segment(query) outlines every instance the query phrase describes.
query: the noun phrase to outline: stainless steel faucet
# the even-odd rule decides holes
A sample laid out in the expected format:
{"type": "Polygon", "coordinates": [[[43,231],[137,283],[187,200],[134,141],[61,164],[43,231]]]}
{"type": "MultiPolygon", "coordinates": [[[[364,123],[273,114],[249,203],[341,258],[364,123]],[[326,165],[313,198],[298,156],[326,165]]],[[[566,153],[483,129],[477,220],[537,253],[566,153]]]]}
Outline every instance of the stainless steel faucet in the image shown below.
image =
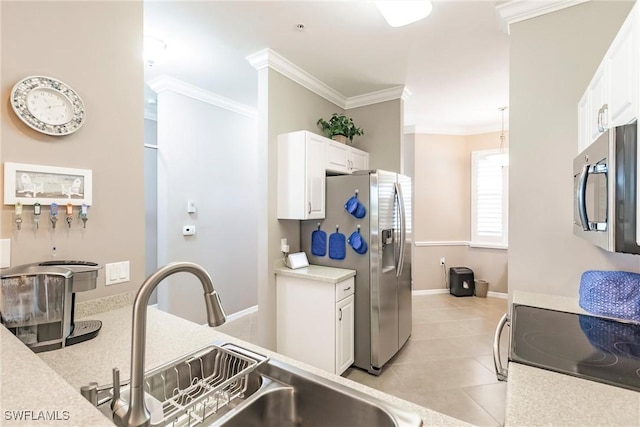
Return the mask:
{"type": "Polygon", "coordinates": [[[113,374],[114,386],[114,393],[112,405],[113,419],[117,426],[130,427],[148,426],[150,422],[150,414],[144,403],[144,368],[146,329],[146,318],[148,301],[153,291],[162,280],[175,273],[182,272],[192,273],[199,279],[204,289],[204,293],[208,322],[211,327],[219,326],[225,322],[226,317],[218,295],[214,289],[211,277],[203,268],[193,263],[183,262],[169,264],[161,268],[147,278],[138,291],[134,301],[133,308],[131,369],[130,397],[128,403],[120,398],[119,389],[120,385],[118,368],[114,368],[113,374]]]}

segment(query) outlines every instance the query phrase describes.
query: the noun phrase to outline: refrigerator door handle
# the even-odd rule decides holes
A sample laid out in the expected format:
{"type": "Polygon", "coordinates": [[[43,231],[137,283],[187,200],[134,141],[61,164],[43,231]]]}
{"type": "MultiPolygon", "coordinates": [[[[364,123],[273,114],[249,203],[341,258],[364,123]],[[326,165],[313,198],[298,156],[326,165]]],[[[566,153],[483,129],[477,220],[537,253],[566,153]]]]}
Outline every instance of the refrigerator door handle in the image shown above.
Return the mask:
{"type": "Polygon", "coordinates": [[[398,260],[398,264],[396,270],[396,276],[399,277],[401,276],[403,269],[405,257],[406,225],[406,216],[404,203],[404,199],[402,193],[401,188],[397,182],[394,185],[396,194],[399,212],[400,243],[400,247],[398,260]]]}

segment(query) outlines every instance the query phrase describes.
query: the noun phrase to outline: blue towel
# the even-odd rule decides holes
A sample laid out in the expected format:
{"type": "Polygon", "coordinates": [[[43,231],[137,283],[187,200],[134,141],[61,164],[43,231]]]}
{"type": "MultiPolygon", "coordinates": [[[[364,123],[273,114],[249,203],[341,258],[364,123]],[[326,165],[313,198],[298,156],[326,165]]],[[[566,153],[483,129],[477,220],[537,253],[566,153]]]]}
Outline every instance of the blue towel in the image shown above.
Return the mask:
{"type": "Polygon", "coordinates": [[[579,293],[579,305],[588,312],[603,316],[640,321],[640,274],[620,271],[598,271],[593,270],[584,272],[581,278],[579,293]]]}
{"type": "Polygon", "coordinates": [[[331,234],[329,238],[329,257],[332,259],[341,260],[345,258],[346,252],[346,240],[345,235],[337,231],[331,234]]]}
{"type": "Polygon", "coordinates": [[[319,229],[312,232],[311,247],[311,253],[316,256],[324,257],[326,254],[327,236],[325,231],[319,229]]]}
{"type": "Polygon", "coordinates": [[[359,230],[353,232],[350,236],[348,240],[349,245],[354,249],[354,251],[360,254],[364,254],[367,252],[368,246],[365,240],[361,235],[359,230]]]}

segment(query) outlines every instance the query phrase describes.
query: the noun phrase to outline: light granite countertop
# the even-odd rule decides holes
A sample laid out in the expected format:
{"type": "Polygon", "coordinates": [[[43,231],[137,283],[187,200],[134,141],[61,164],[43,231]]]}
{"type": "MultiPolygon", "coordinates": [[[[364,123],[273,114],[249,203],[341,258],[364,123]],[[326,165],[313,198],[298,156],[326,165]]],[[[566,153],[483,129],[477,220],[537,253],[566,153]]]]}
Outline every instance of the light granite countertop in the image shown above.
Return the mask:
{"type": "MultiPolygon", "coordinates": [[[[37,426],[56,425],[96,426],[111,425],[109,420],[82,398],[79,392],[80,387],[94,380],[101,385],[111,383],[111,368],[120,367],[121,379],[129,378],[130,369],[131,306],[100,313],[89,318],[103,321],[102,331],[94,339],[58,350],[34,354],[1,326],[2,392],[0,406],[4,420],[5,411],[20,410],[69,410],[69,419],[65,421],[37,422],[37,426]]],[[[147,328],[146,370],[170,361],[216,341],[231,342],[334,381],[416,413],[422,418],[425,426],[461,426],[469,424],[319,369],[224,334],[212,328],[196,324],[153,308],[148,308],[147,328]]],[[[3,421],[8,425],[32,426],[34,421],[12,422],[3,421]]]]}
{"type": "Polygon", "coordinates": [[[105,417],[92,405],[82,397],[78,391],[61,377],[3,326],[0,326],[0,426],[45,426],[49,425],[62,426],[113,426],[112,422],[105,417]]]}
{"type": "Polygon", "coordinates": [[[348,279],[356,275],[356,271],[352,270],[332,267],[313,265],[308,265],[310,266],[298,269],[292,269],[285,267],[279,267],[274,270],[276,275],[281,275],[306,279],[326,282],[335,284],[348,279]]]}
{"type": "MultiPolygon", "coordinates": [[[[550,425],[575,426],[640,426],[640,393],[626,389],[517,363],[508,363],[508,380],[505,426],[527,426],[550,425]]],[[[585,311],[579,307],[577,298],[522,292],[514,292],[513,303],[583,314],[585,311]]]]}

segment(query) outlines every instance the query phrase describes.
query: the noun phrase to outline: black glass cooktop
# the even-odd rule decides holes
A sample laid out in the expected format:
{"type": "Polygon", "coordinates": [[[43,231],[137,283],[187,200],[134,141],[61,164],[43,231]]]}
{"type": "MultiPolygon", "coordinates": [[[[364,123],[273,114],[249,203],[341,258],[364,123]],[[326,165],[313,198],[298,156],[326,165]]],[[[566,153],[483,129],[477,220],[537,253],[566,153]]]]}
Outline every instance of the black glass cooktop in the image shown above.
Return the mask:
{"type": "Polygon", "coordinates": [[[509,360],[521,363],[634,390],[640,391],[640,324],[620,322],[599,317],[564,312],[521,305],[514,305],[511,322],[511,348],[509,360]]]}

